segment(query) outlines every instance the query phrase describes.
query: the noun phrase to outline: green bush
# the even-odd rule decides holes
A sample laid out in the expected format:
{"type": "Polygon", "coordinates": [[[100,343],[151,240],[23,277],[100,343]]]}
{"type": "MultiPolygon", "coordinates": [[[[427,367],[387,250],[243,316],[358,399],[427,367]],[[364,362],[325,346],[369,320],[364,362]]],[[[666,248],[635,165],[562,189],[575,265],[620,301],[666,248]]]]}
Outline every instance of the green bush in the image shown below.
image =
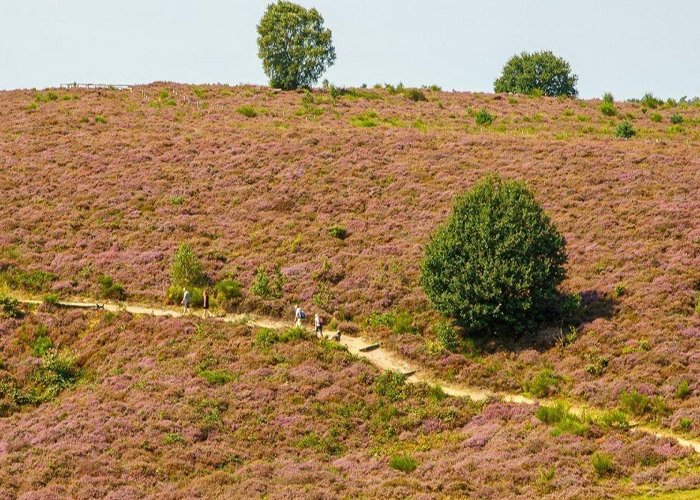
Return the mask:
{"type": "Polygon", "coordinates": [[[244,105],[237,108],[236,111],[240,114],[249,118],[253,118],[257,116],[257,112],[253,106],[249,105],[244,105]]]}
{"type": "Polygon", "coordinates": [[[614,469],[613,460],[612,456],[606,453],[600,452],[594,452],[591,457],[591,462],[594,470],[598,477],[602,477],[612,473],[614,469]]]}
{"type": "Polygon", "coordinates": [[[679,427],[682,431],[689,432],[692,428],[693,427],[692,420],[688,418],[684,417],[679,420],[679,427]]]}
{"type": "Polygon", "coordinates": [[[390,459],[389,464],[391,468],[398,470],[405,473],[412,472],[418,467],[418,462],[412,457],[408,455],[393,455],[390,459]]]}
{"type": "Polygon", "coordinates": [[[35,338],[31,345],[33,355],[37,357],[42,357],[50,350],[54,347],[53,344],[48,335],[48,330],[45,325],[40,325],[37,330],[35,338]]]}
{"type": "Polygon", "coordinates": [[[60,298],[58,294],[54,293],[50,293],[43,296],[43,303],[49,306],[56,307],[60,305],[60,298]]]}
{"type": "Polygon", "coordinates": [[[282,298],[283,278],[279,269],[276,269],[272,277],[270,276],[262,266],[259,266],[256,271],[256,275],[251,288],[251,293],[264,299],[277,299],[282,298]]]}
{"type": "Polygon", "coordinates": [[[609,102],[605,101],[601,104],[600,109],[603,114],[607,116],[614,116],[617,114],[617,110],[612,102],[609,102]]]}
{"type": "Polygon", "coordinates": [[[675,125],[679,125],[683,123],[684,119],[680,114],[672,114],[670,118],[671,123],[675,125]]]}
{"type": "Polygon", "coordinates": [[[505,65],[500,76],[494,83],[494,91],[498,93],[505,92],[535,95],[558,96],[566,96],[575,97],[578,93],[576,86],[579,77],[572,73],[569,63],[562,58],[558,57],[550,51],[543,51],[531,53],[523,52],[510,58],[505,65]]]}
{"type": "Polygon", "coordinates": [[[491,125],[494,119],[492,115],[487,110],[483,109],[476,113],[475,118],[475,122],[479,125],[491,125]]]}
{"type": "Polygon", "coordinates": [[[180,244],[174,255],[170,270],[171,284],[179,288],[191,288],[204,286],[207,280],[200,260],[188,244],[180,244]]]}
{"type": "Polygon", "coordinates": [[[0,296],[0,311],[3,317],[15,319],[20,319],[24,317],[24,312],[21,308],[18,300],[10,297],[4,296],[0,296]]]}
{"type": "Polygon", "coordinates": [[[405,89],[404,95],[409,99],[415,102],[422,101],[427,101],[427,97],[425,95],[420,89],[415,88],[405,89]]]}
{"type": "Polygon", "coordinates": [[[421,265],[421,284],[437,311],[471,330],[484,330],[492,333],[504,330],[522,332],[532,328],[549,314],[558,297],[557,287],[564,278],[565,241],[524,184],[518,181],[502,180],[498,177],[488,177],[478,183],[467,193],[457,198],[453,212],[445,224],[435,232],[425,250],[425,257],[421,265]]]}
{"type": "Polygon", "coordinates": [[[44,354],[41,365],[33,375],[34,379],[42,390],[40,394],[40,401],[47,401],[57,396],[61,391],[74,385],[78,380],[80,375],[80,371],[75,365],[75,357],[71,354],[67,352],[59,352],[55,350],[51,350],[44,354]]]}
{"type": "Polygon", "coordinates": [[[663,105],[663,101],[657,98],[651,93],[646,93],[640,101],[642,105],[651,109],[655,109],[660,106],[663,105]]]}
{"type": "Polygon", "coordinates": [[[636,135],[636,131],[633,127],[630,121],[624,120],[618,124],[617,129],[616,127],[615,135],[620,138],[628,139],[633,137],[636,135]]]}
{"type": "Polygon", "coordinates": [[[658,113],[652,113],[650,116],[651,121],[658,123],[662,121],[663,119],[662,115],[658,113]]]}
{"type": "Polygon", "coordinates": [[[397,401],[405,399],[408,394],[408,388],[406,382],[406,377],[401,373],[393,371],[385,371],[378,376],[374,384],[374,391],[380,396],[388,398],[391,401],[397,401]]]}
{"type": "Polygon", "coordinates": [[[348,237],[348,233],[346,228],[338,225],[332,225],[328,230],[329,235],[335,238],[342,240],[346,239],[348,237]]]}
{"type": "Polygon", "coordinates": [[[106,299],[120,301],[126,300],[127,296],[123,285],[119,283],[115,283],[113,279],[107,275],[101,275],[97,280],[100,290],[100,297],[106,299]]]}
{"type": "Polygon", "coordinates": [[[307,337],[307,332],[301,327],[295,327],[280,331],[282,332],[269,328],[260,328],[256,333],[254,339],[254,344],[259,347],[268,348],[277,343],[284,343],[302,340],[307,337]]]}
{"type": "Polygon", "coordinates": [[[332,42],[331,30],[324,28],[324,19],[316,9],[307,9],[294,3],[284,0],[269,4],[257,27],[258,37],[258,54],[262,61],[264,71],[270,79],[270,86],[286,90],[290,90],[313,85],[327,68],[335,62],[336,54],[332,42]]]}
{"type": "Polygon", "coordinates": [[[670,412],[665,402],[659,397],[651,397],[641,394],[637,390],[629,392],[627,391],[620,393],[620,405],[622,410],[637,417],[651,416],[652,418],[657,419],[668,415],[670,412]]]}
{"type": "Polygon", "coordinates": [[[551,406],[547,405],[539,406],[534,415],[542,422],[553,427],[551,433],[555,436],[563,434],[572,434],[581,436],[586,434],[590,428],[589,424],[570,412],[567,406],[564,403],[559,402],[551,406]]]}
{"type": "Polygon", "coordinates": [[[682,380],[678,385],[676,389],[675,394],[678,399],[684,399],[688,397],[692,392],[690,388],[688,380],[682,380]]]}
{"type": "Polygon", "coordinates": [[[614,103],[614,97],[612,93],[608,92],[607,92],[603,95],[603,99],[602,97],[604,103],[608,103],[610,104],[614,103]]]}
{"type": "Polygon", "coordinates": [[[163,440],[163,444],[165,445],[169,445],[185,443],[185,438],[179,433],[168,433],[164,436],[163,440]]]}
{"type": "Polygon", "coordinates": [[[352,118],[351,122],[354,126],[363,127],[369,128],[379,126],[381,122],[378,114],[374,111],[367,111],[363,113],[352,118]]]}
{"type": "MultiPolygon", "coordinates": [[[[166,292],[167,303],[178,305],[182,302],[184,292],[184,288],[176,285],[171,285],[166,292]]],[[[186,287],[190,294],[190,307],[201,307],[203,304],[203,291],[201,288],[193,287],[186,287]]]]}
{"type": "Polygon", "coordinates": [[[596,422],[600,427],[611,429],[626,429],[629,427],[629,423],[626,413],[616,410],[611,410],[603,413],[597,417],[596,422]]]}
{"type": "Polygon", "coordinates": [[[448,351],[454,352],[458,349],[459,343],[459,336],[455,328],[446,321],[442,321],[435,326],[435,336],[437,340],[444,349],[448,351]]]}
{"type": "Polygon", "coordinates": [[[558,393],[561,381],[561,377],[554,373],[551,368],[544,368],[523,384],[524,391],[536,397],[545,397],[558,393]]]}
{"type": "Polygon", "coordinates": [[[405,334],[407,333],[414,334],[419,332],[419,328],[415,325],[413,317],[407,311],[400,311],[398,312],[374,313],[369,318],[367,323],[371,327],[386,327],[396,334],[405,334]]]}
{"type": "Polygon", "coordinates": [[[4,280],[10,288],[19,289],[33,293],[39,293],[48,291],[50,284],[56,280],[56,276],[52,273],[39,270],[35,270],[27,271],[16,268],[11,268],[2,275],[4,280]]]}
{"type": "Polygon", "coordinates": [[[230,373],[225,370],[208,370],[198,370],[198,375],[205,379],[209,384],[214,385],[223,385],[236,379],[236,376],[230,373]]]}
{"type": "Polygon", "coordinates": [[[242,287],[241,283],[231,277],[220,280],[220,281],[215,284],[214,291],[215,298],[218,304],[227,309],[241,300],[242,296],[242,287]]]}

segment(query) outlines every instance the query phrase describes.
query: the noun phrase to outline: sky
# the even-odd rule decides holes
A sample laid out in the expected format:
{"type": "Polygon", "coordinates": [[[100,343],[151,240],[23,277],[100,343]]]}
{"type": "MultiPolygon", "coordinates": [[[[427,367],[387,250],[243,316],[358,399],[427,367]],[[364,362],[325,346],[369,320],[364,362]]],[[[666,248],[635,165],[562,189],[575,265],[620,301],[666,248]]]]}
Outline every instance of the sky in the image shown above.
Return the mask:
{"type": "MultiPolygon", "coordinates": [[[[323,77],[340,86],[401,82],[408,86],[437,84],[445,90],[490,92],[507,58],[522,51],[551,50],[568,61],[579,78],[578,90],[582,98],[598,97],[608,90],[621,100],[651,92],[660,97],[700,96],[700,1],[694,0],[465,0],[297,0],[298,4],[319,9],[332,33],[338,59],[323,77]]],[[[66,82],[129,84],[169,81],[192,83],[268,83],[257,55],[256,26],[270,0],[0,0],[0,89],[53,87],[66,82]]]]}

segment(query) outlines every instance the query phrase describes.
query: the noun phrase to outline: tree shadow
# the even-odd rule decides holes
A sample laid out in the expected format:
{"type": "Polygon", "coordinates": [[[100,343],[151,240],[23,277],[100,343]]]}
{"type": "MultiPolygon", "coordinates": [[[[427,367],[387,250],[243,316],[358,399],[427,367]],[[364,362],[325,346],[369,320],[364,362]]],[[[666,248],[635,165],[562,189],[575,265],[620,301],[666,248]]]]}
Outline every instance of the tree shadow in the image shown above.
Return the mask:
{"type": "Polygon", "coordinates": [[[587,290],[575,295],[570,296],[562,295],[560,303],[571,297],[580,297],[580,306],[579,310],[572,312],[553,311],[552,319],[541,323],[536,329],[519,334],[506,333],[494,334],[489,334],[485,332],[474,332],[467,334],[473,341],[477,350],[485,355],[505,351],[516,353],[526,350],[535,350],[541,353],[557,345],[564,345],[573,341],[582,327],[600,318],[609,319],[617,312],[618,303],[610,297],[596,290],[587,290]]]}

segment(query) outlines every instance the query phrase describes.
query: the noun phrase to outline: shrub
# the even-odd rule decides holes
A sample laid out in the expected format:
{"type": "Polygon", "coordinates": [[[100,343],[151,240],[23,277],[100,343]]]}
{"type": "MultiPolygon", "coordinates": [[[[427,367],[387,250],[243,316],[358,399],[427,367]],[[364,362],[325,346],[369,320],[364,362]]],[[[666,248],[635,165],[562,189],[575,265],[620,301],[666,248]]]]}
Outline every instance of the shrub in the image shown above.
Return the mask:
{"type": "Polygon", "coordinates": [[[206,279],[201,262],[192,249],[188,244],[180,244],[174,255],[170,270],[171,282],[172,285],[179,288],[185,288],[198,287],[206,284],[206,279]]]}
{"type": "MultiPolygon", "coordinates": [[[[183,297],[183,287],[175,285],[171,285],[168,289],[166,293],[167,302],[170,304],[180,304],[183,297]]],[[[191,307],[201,307],[203,303],[203,289],[196,287],[186,287],[191,296],[190,303],[191,307]]]]}
{"type": "Polygon", "coordinates": [[[555,468],[553,467],[546,469],[538,468],[538,473],[537,477],[535,481],[535,485],[539,493],[543,495],[550,493],[552,490],[552,482],[555,476],[555,468]]]}
{"type": "Polygon", "coordinates": [[[528,393],[536,397],[546,397],[555,394],[559,391],[559,386],[561,381],[561,377],[554,373],[552,369],[548,368],[544,368],[523,384],[523,389],[528,393]]]}
{"type": "Polygon", "coordinates": [[[171,445],[176,444],[185,443],[185,438],[179,433],[168,433],[164,436],[163,440],[163,444],[167,445],[171,445]]]}
{"type": "Polygon", "coordinates": [[[220,304],[225,308],[239,301],[242,296],[242,286],[238,281],[231,277],[220,280],[214,285],[214,294],[217,301],[220,304]]]}
{"type": "Polygon", "coordinates": [[[609,102],[605,101],[601,104],[600,109],[603,114],[607,116],[614,116],[617,114],[617,110],[612,102],[609,102]]]}
{"type": "Polygon", "coordinates": [[[391,401],[397,401],[405,399],[408,394],[408,388],[406,382],[406,377],[401,373],[393,371],[385,371],[379,375],[375,381],[374,386],[375,392],[380,396],[388,398],[391,401]]]}
{"type": "Polygon", "coordinates": [[[38,270],[27,271],[16,268],[12,268],[3,275],[4,279],[8,286],[12,288],[19,289],[34,293],[40,293],[48,290],[50,284],[56,280],[56,276],[49,272],[38,270]]]}
{"type": "Polygon", "coordinates": [[[602,477],[609,474],[613,472],[614,468],[612,456],[606,453],[600,452],[594,452],[591,457],[591,462],[594,470],[598,477],[602,477]]]}
{"type": "Polygon", "coordinates": [[[692,420],[684,417],[679,420],[679,428],[683,431],[688,432],[692,429],[693,425],[692,424],[692,420]]]}
{"type": "Polygon", "coordinates": [[[264,299],[278,299],[282,297],[283,278],[279,269],[276,269],[272,277],[268,275],[265,269],[261,266],[256,269],[256,274],[250,291],[255,295],[264,299]]]}
{"type": "Polygon", "coordinates": [[[49,306],[56,307],[60,305],[60,299],[57,293],[50,293],[46,294],[43,298],[43,303],[49,306]]]}
{"type": "Polygon", "coordinates": [[[33,355],[37,357],[43,357],[47,352],[53,348],[53,344],[49,337],[47,328],[42,324],[37,330],[36,336],[34,340],[31,345],[33,355]]]}
{"type": "Polygon", "coordinates": [[[628,120],[624,120],[618,124],[617,129],[616,127],[615,135],[620,138],[628,139],[636,135],[636,131],[628,120]]]}
{"type": "Polygon", "coordinates": [[[288,1],[280,1],[269,4],[257,27],[258,37],[258,54],[262,61],[264,71],[269,78],[272,87],[288,90],[312,86],[327,68],[335,62],[336,54],[332,42],[331,30],[324,28],[324,19],[316,9],[307,9],[288,1]]]}
{"type": "Polygon", "coordinates": [[[225,370],[211,370],[206,369],[198,371],[198,375],[205,379],[209,384],[214,385],[222,385],[227,383],[236,379],[234,375],[230,373],[225,370]]]}
{"type": "Polygon", "coordinates": [[[268,348],[277,343],[284,343],[306,339],[307,332],[301,327],[296,327],[294,328],[289,328],[281,332],[270,328],[260,328],[256,333],[254,339],[254,344],[259,347],[268,348]]]}
{"type": "Polygon", "coordinates": [[[393,455],[390,459],[389,464],[391,468],[398,470],[405,473],[412,472],[418,467],[418,462],[412,457],[408,455],[393,455]]]}
{"type": "Polygon", "coordinates": [[[651,93],[646,93],[640,101],[642,105],[651,109],[655,109],[660,106],[663,105],[663,101],[657,98],[651,93]]]}
{"type": "Polygon", "coordinates": [[[427,97],[425,95],[420,89],[415,88],[405,89],[404,95],[409,99],[415,102],[422,101],[427,101],[427,97]]]}
{"type": "Polygon", "coordinates": [[[497,177],[489,177],[477,183],[469,192],[457,198],[452,214],[445,224],[435,232],[425,250],[425,257],[421,265],[421,284],[437,310],[444,315],[455,319],[465,328],[492,332],[503,330],[521,332],[533,327],[551,311],[551,304],[557,301],[557,287],[564,278],[565,241],[524,184],[516,181],[504,181],[497,177]]]}
{"type": "Polygon", "coordinates": [[[610,104],[614,103],[614,97],[612,93],[608,92],[607,92],[603,95],[603,99],[602,97],[604,103],[610,103],[610,104]]]}
{"type": "Polygon", "coordinates": [[[478,125],[490,125],[494,119],[492,115],[487,111],[487,110],[483,109],[477,112],[475,116],[475,120],[478,125]]]}
{"type": "Polygon", "coordinates": [[[604,428],[613,429],[627,429],[629,426],[629,422],[625,413],[617,410],[611,410],[605,412],[598,416],[596,420],[597,424],[604,428]]]}
{"type": "Polygon", "coordinates": [[[351,119],[351,123],[355,126],[360,127],[364,127],[369,128],[378,126],[381,122],[378,114],[374,111],[367,111],[351,119]]]}
{"type": "Polygon", "coordinates": [[[33,375],[36,382],[40,385],[43,390],[41,394],[41,400],[46,401],[54,398],[63,390],[70,387],[76,383],[80,375],[80,371],[75,365],[75,357],[71,354],[67,352],[59,352],[52,350],[42,356],[42,364],[33,375]]]}
{"type": "Polygon", "coordinates": [[[127,296],[123,285],[119,283],[115,283],[111,277],[107,275],[102,275],[97,279],[100,290],[100,294],[101,298],[119,301],[123,301],[126,300],[127,296]]]}
{"type": "Polygon", "coordinates": [[[237,108],[236,111],[240,114],[244,116],[249,118],[253,118],[257,116],[257,112],[253,106],[249,105],[244,105],[237,108]]]}
{"type": "Polygon", "coordinates": [[[657,113],[652,113],[650,116],[651,121],[655,122],[656,123],[660,123],[663,119],[661,114],[657,113]]]}
{"type": "Polygon", "coordinates": [[[690,388],[688,380],[682,380],[678,385],[676,389],[675,394],[678,399],[685,399],[690,395],[692,391],[690,388]]]}
{"type": "Polygon", "coordinates": [[[555,436],[567,433],[581,436],[587,433],[590,427],[589,424],[570,412],[567,406],[563,403],[559,402],[551,406],[547,405],[539,406],[534,415],[542,422],[553,427],[551,434],[555,436]]]}
{"type": "Polygon", "coordinates": [[[329,235],[335,238],[342,240],[346,239],[348,237],[348,233],[346,228],[338,225],[332,225],[328,230],[329,235]]]}
{"type": "Polygon", "coordinates": [[[368,321],[369,326],[374,327],[387,327],[392,330],[393,333],[397,334],[412,333],[410,334],[418,333],[419,329],[414,323],[412,316],[406,311],[397,312],[375,313],[371,315],[368,321]]]}
{"type": "Polygon", "coordinates": [[[668,415],[670,412],[665,402],[659,397],[651,397],[641,394],[637,390],[629,392],[625,391],[620,394],[620,405],[622,410],[637,417],[650,416],[657,419],[664,416],[668,415]]]}
{"type": "Polygon", "coordinates": [[[107,119],[105,116],[101,115],[96,115],[94,119],[95,121],[95,123],[99,123],[103,124],[107,123],[107,119]]]}
{"type": "Polygon", "coordinates": [[[671,123],[675,125],[679,125],[683,123],[684,119],[683,116],[682,116],[678,114],[672,114],[670,118],[671,123]]]}
{"type": "Polygon", "coordinates": [[[10,297],[4,296],[0,296],[0,311],[3,317],[15,319],[20,319],[24,317],[24,312],[21,308],[18,300],[10,297]]]}
{"type": "Polygon", "coordinates": [[[435,326],[435,337],[440,344],[445,350],[453,352],[457,350],[459,343],[459,337],[455,328],[451,326],[448,322],[442,321],[435,326]]]}
{"type": "Polygon", "coordinates": [[[548,96],[566,96],[575,97],[578,93],[576,86],[579,77],[572,73],[569,63],[562,58],[558,57],[550,51],[544,51],[531,53],[523,52],[519,55],[515,55],[508,60],[503,69],[501,76],[494,82],[494,91],[498,93],[503,92],[526,94],[542,94],[548,96]]]}

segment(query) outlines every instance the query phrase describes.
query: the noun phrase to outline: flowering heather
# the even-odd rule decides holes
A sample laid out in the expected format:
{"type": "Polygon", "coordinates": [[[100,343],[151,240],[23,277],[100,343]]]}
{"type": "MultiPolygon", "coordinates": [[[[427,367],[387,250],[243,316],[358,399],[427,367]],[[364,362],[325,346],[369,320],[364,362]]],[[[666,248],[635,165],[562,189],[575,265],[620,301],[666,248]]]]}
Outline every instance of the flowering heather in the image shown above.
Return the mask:
{"type": "Polygon", "coordinates": [[[281,315],[297,300],[338,319],[359,324],[374,312],[408,311],[415,316],[420,334],[396,334],[380,328],[371,334],[454,380],[516,391],[545,365],[564,378],[560,392],[598,405],[617,406],[621,392],[639,390],[663,397],[672,412],[658,422],[674,428],[683,417],[692,420],[688,435],[700,436],[700,356],[697,345],[700,316],[696,313],[700,284],[700,107],[691,104],[663,105],[661,122],[652,120],[642,103],[616,103],[617,117],[602,114],[599,101],[426,91],[427,101],[416,102],[384,90],[356,89],[334,101],[328,93],[279,92],[263,87],[191,86],[157,83],[127,91],[56,90],[58,100],[37,99],[37,91],[0,92],[0,270],[50,271],[56,278],[45,286],[66,295],[98,295],[98,278],[104,274],[123,286],[130,300],[164,301],[171,257],[180,243],[191,244],[213,280],[233,276],[244,285],[243,309],[281,315]],[[436,318],[418,284],[418,265],[430,233],[448,216],[454,196],[494,170],[504,177],[525,180],[568,242],[567,292],[580,293],[586,310],[572,345],[557,346],[558,325],[516,342],[477,343],[459,359],[424,348],[436,318]],[[271,274],[278,268],[284,281],[281,299],[264,300],[249,293],[258,265],[271,274]],[[631,122],[638,134],[629,140],[616,139],[613,132],[623,118],[631,122]],[[476,125],[475,114],[484,109],[495,119],[490,125],[476,125]],[[684,398],[674,397],[676,387],[686,379],[691,392],[684,398]],[[235,111],[243,106],[253,106],[257,116],[250,118],[235,111]],[[333,236],[328,229],[338,226],[348,231],[344,240],[333,236]],[[674,113],[684,117],[681,124],[669,123],[674,113]]]}
{"type": "Polygon", "coordinates": [[[462,399],[446,398],[425,386],[406,386],[402,397],[392,400],[376,392],[377,370],[331,343],[301,338],[262,347],[254,343],[255,331],[247,327],[192,319],[172,319],[77,311],[59,311],[52,314],[40,313],[18,320],[0,320],[0,356],[3,361],[0,377],[24,381],[26,367],[39,362],[30,347],[39,329],[57,346],[74,352],[82,375],[78,383],[57,395],[53,401],[22,409],[0,419],[0,498],[95,497],[129,498],[146,496],[254,498],[327,497],[534,497],[547,494],[554,498],[599,497],[700,488],[699,458],[670,440],[624,431],[607,431],[593,427],[584,435],[552,435],[551,428],[535,418],[533,407],[501,403],[478,405],[462,399]],[[598,480],[589,459],[597,450],[611,455],[616,475],[598,480]],[[405,473],[389,466],[395,456],[405,457],[418,467],[405,473]],[[214,371],[228,374],[223,383],[206,377],[214,371]],[[545,484],[540,477],[543,470],[555,471],[545,484]]]}

